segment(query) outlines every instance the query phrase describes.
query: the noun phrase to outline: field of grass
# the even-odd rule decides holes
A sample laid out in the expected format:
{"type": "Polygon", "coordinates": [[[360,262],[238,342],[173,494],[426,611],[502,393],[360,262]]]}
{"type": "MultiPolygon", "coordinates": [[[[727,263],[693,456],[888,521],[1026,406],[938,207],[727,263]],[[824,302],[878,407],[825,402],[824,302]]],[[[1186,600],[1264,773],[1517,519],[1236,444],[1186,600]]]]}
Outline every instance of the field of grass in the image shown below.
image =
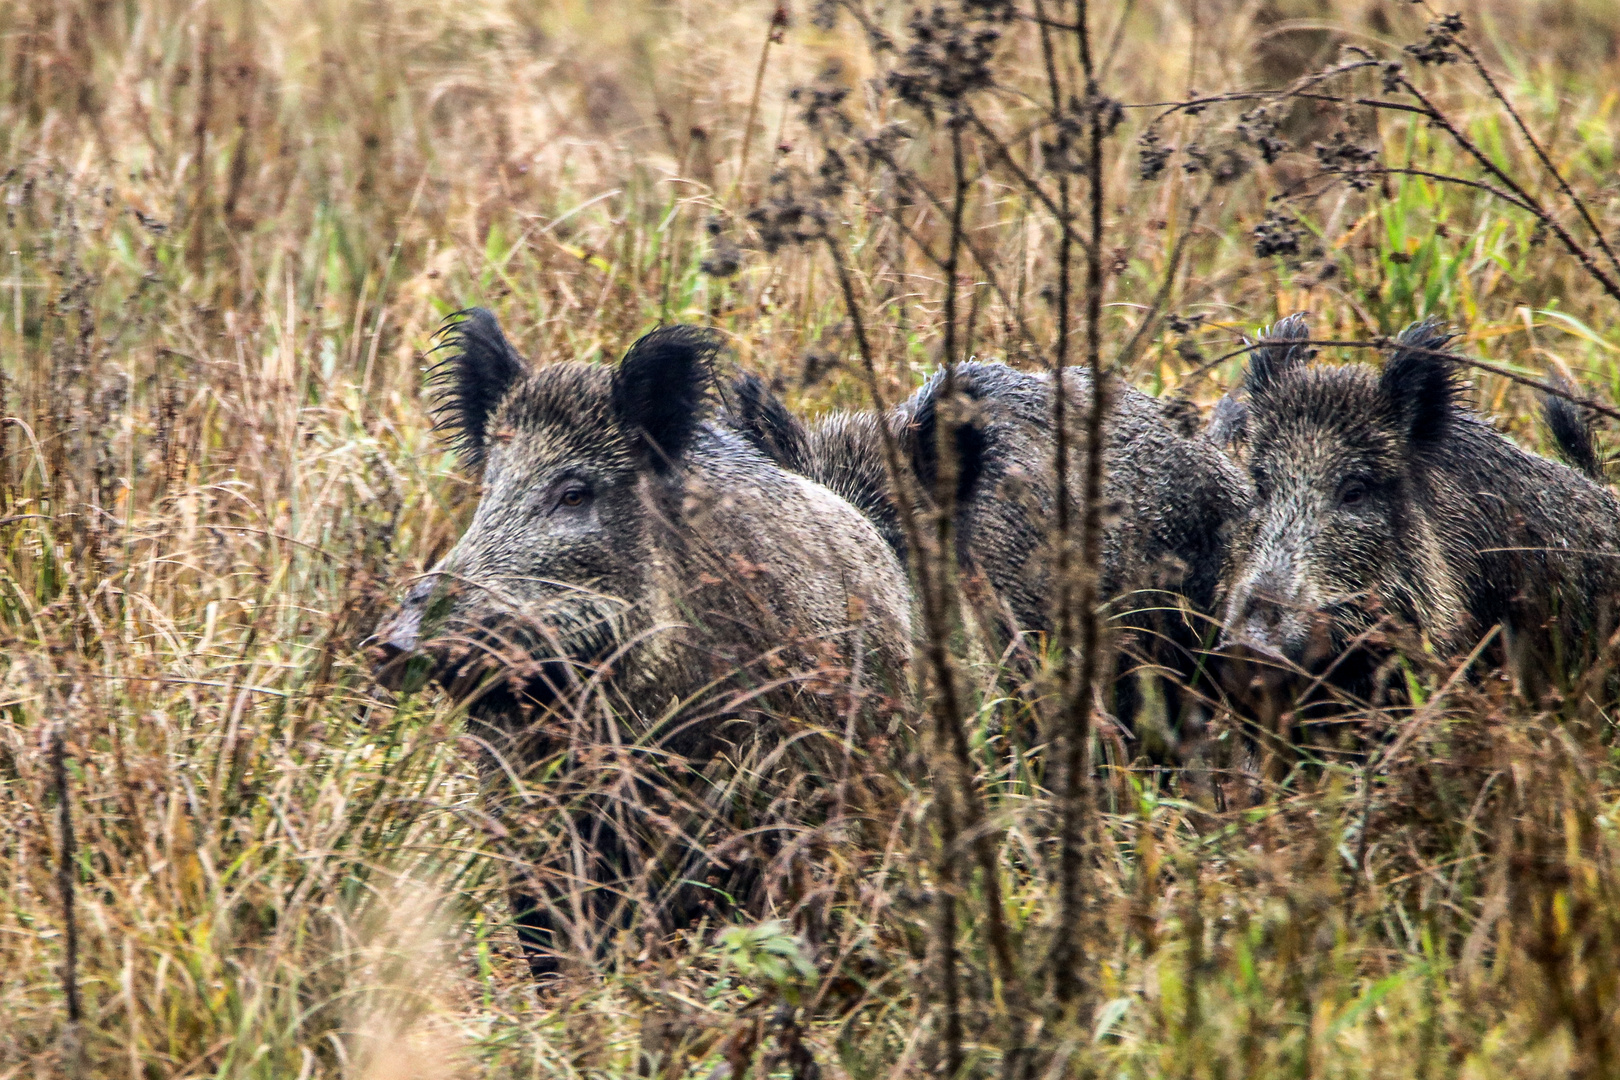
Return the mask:
{"type": "Polygon", "coordinates": [[[479,493],[432,427],[427,353],[446,314],[483,304],[532,360],[610,359],[659,321],[708,323],[803,412],[896,400],[947,356],[1090,362],[1202,414],[1242,373],[1240,335],[1289,311],[1310,310],[1315,337],[1364,342],[1436,313],[1460,330],[1476,404],[1522,444],[1544,450],[1531,382],[1562,373],[1592,402],[1604,446],[1618,445],[1620,270],[1580,213],[1620,244],[1620,11],[1608,0],[1465,0],[1465,54],[1427,65],[1406,51],[1442,11],[1394,0],[1126,0],[946,6],[994,30],[979,82],[955,94],[930,55],[908,5],[532,0],[0,0],[0,1077],[586,1076],[918,1076],[951,1059],[937,984],[939,866],[952,858],[964,1069],[977,1074],[1151,1077],[1610,1077],[1620,1075],[1620,784],[1611,680],[1600,672],[1563,697],[1527,704],[1501,678],[1464,678],[1449,658],[1411,657],[1412,707],[1381,717],[1396,731],[1355,761],[1275,767],[1241,781],[1148,764],[1103,736],[1086,802],[1079,996],[1057,1009],[1041,973],[1058,924],[1054,807],[1043,750],[1015,744],[1028,710],[979,651],[960,649],[970,783],[997,858],[996,889],[931,827],[929,769],[907,779],[885,851],[826,850],[831,909],[814,940],[792,918],[696,927],[671,943],[626,936],[598,964],[542,998],[528,980],[504,899],[510,832],[486,811],[455,710],[432,691],[398,700],[374,688],[360,645],[404,583],[453,544],[479,493]],[[1116,114],[1084,103],[1088,62],[1099,94],[1123,106],[1099,147],[1103,197],[1091,212],[1086,119],[1116,114]],[[1408,91],[1377,63],[1304,84],[1304,75],[1365,57],[1403,62],[1408,91]],[[1080,240],[1097,233],[1095,269],[1054,223],[1071,199],[1080,240]],[[1292,86],[1296,93],[1172,108],[1176,101],[1292,86]],[[985,937],[994,913],[1011,934],[1011,971],[985,937]],[[1049,124],[1054,96],[1073,130],[1049,124]]]}

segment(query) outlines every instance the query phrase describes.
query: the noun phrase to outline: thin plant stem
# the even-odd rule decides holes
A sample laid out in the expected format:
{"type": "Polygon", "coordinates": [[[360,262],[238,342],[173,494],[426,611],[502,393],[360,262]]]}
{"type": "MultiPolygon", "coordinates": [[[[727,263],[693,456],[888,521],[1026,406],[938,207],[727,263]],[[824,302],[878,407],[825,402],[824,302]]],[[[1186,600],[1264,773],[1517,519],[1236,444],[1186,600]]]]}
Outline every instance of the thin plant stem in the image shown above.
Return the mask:
{"type": "Polygon", "coordinates": [[[1176,239],[1163,279],[1141,323],[1114,362],[1114,370],[1128,370],[1157,326],[1167,306],[1189,240],[1196,230],[1197,223],[1208,204],[1215,189],[1214,184],[1206,185],[1203,195],[1187,214],[1186,220],[1176,239]]]}
{"type": "Polygon", "coordinates": [[[773,12],[759,56],[742,134],[737,174],[733,186],[733,198],[740,191],[745,178],[765,75],[772,44],[779,40],[785,20],[785,10],[779,6],[773,12]]]}
{"type": "MultiPolygon", "coordinates": [[[[887,424],[879,424],[880,444],[902,527],[912,552],[923,625],[921,647],[934,688],[936,738],[942,752],[951,744],[947,728],[961,716],[960,699],[949,651],[948,618],[944,608],[944,585],[934,570],[943,562],[942,554],[925,547],[917,506],[910,493],[897,439],[887,424]]],[[[946,1075],[958,1076],[965,1061],[956,936],[958,884],[954,859],[960,835],[955,804],[955,786],[947,780],[934,786],[934,813],[939,832],[933,950],[936,988],[943,1017],[941,1034],[946,1075]]],[[[820,235],[830,255],[850,321],[867,387],[878,411],[884,409],[876,363],[851,273],[835,237],[824,229],[820,235]]]]}
{"type": "Polygon", "coordinates": [[[1103,644],[1098,609],[1101,525],[1102,447],[1107,394],[1101,356],[1101,312],[1104,283],[1101,249],[1104,228],[1103,109],[1093,63],[1088,26],[1088,0],[1079,0],[1076,23],[1081,66],[1087,82],[1086,111],[1089,241],[1085,247],[1086,362],[1091,374],[1091,400],[1085,428],[1086,449],[1078,574],[1079,679],[1065,701],[1062,747],[1058,930],[1051,961],[1055,999],[1084,1026],[1090,1021],[1084,999],[1086,954],[1083,939],[1085,834],[1089,807],[1089,778],[1086,761],[1091,735],[1091,700],[1098,682],[1103,644]]]}
{"type": "Polygon", "coordinates": [[[951,680],[953,707],[937,715],[961,793],[961,820],[970,840],[985,897],[987,934],[1008,1001],[1015,1004],[1022,997],[1002,899],[996,832],[986,827],[985,816],[973,782],[975,773],[963,726],[965,718],[946,636],[958,628],[960,591],[955,580],[955,497],[959,464],[954,453],[957,412],[954,365],[961,359],[956,350],[957,276],[965,233],[964,220],[969,185],[960,123],[953,117],[950,123],[954,185],[950,238],[947,252],[945,314],[946,324],[945,367],[938,394],[936,501],[937,507],[935,557],[939,560],[936,579],[941,588],[941,622],[927,631],[940,637],[946,665],[936,667],[936,678],[951,680]]]}
{"type": "Polygon", "coordinates": [[[51,761],[55,794],[58,801],[60,844],[58,867],[58,888],[62,907],[64,952],[62,970],[62,981],[69,1025],[75,1030],[82,1021],[82,1008],[78,978],[78,933],[75,896],[76,853],[66,761],[65,733],[59,726],[53,734],[51,745],[51,761]]]}
{"type": "Polygon", "coordinates": [[[1575,208],[1592,233],[1599,247],[1616,271],[1620,273],[1620,262],[1583,200],[1576,194],[1505,95],[1473,49],[1465,42],[1457,40],[1455,44],[1490,90],[1535,152],[1537,158],[1575,208]]]}
{"type": "Polygon", "coordinates": [[[1430,121],[1446,132],[1453,142],[1472,157],[1525,205],[1554,234],[1588,274],[1613,300],[1620,301],[1620,281],[1603,270],[1585,247],[1578,243],[1565,227],[1510,175],[1495,163],[1406,77],[1400,76],[1400,86],[1423,106],[1430,121]]]}

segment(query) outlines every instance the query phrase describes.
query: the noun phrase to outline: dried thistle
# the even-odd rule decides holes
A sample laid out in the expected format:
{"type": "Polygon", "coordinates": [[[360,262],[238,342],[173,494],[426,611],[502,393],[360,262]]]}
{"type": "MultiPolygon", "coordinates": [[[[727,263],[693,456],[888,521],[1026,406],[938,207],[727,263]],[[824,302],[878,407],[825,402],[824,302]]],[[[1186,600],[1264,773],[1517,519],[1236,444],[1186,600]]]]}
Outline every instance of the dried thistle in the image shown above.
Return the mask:
{"type": "Polygon", "coordinates": [[[1254,250],[1257,257],[1299,255],[1301,231],[1294,221],[1279,211],[1273,210],[1267,213],[1265,217],[1253,231],[1254,250]]]}
{"type": "Polygon", "coordinates": [[[1424,41],[1406,46],[1404,51],[1424,65],[1442,65],[1454,62],[1459,58],[1453,47],[1457,44],[1457,35],[1463,32],[1465,25],[1462,15],[1453,13],[1443,16],[1429,23],[1424,41]]]}
{"type": "Polygon", "coordinates": [[[728,278],[736,275],[741,270],[742,250],[728,234],[722,220],[712,215],[705,225],[705,231],[710,239],[710,250],[700,263],[700,271],[707,275],[720,278],[728,278]]]}
{"type": "Polygon", "coordinates": [[[1279,136],[1277,120],[1268,107],[1263,105],[1242,113],[1236,126],[1238,134],[1256,148],[1265,164],[1272,164],[1283,154],[1288,152],[1293,148],[1287,141],[1279,136]]]}
{"type": "Polygon", "coordinates": [[[818,223],[825,218],[825,210],[813,200],[802,197],[795,186],[793,174],[786,170],[779,170],[770,177],[770,194],[747,212],[745,218],[755,230],[758,237],[758,246],[768,254],[774,254],[786,247],[805,243],[819,235],[818,223]]]}
{"type": "Polygon", "coordinates": [[[1155,129],[1150,128],[1139,138],[1139,158],[1138,177],[1144,182],[1150,182],[1160,177],[1165,170],[1168,160],[1175,150],[1174,146],[1162,142],[1162,138],[1155,129]]]}
{"type": "Polygon", "coordinates": [[[888,74],[887,84],[902,100],[931,118],[939,107],[955,113],[966,96],[994,85],[995,77],[992,62],[1003,32],[999,28],[1013,17],[1013,5],[999,0],[967,0],[953,9],[939,4],[929,11],[915,10],[907,24],[910,41],[903,53],[900,66],[888,74]]]}
{"type": "Polygon", "coordinates": [[[1342,129],[1334,133],[1329,143],[1315,143],[1312,150],[1325,171],[1343,178],[1355,191],[1365,191],[1374,185],[1373,175],[1367,168],[1378,160],[1377,152],[1355,143],[1348,132],[1342,129]]]}

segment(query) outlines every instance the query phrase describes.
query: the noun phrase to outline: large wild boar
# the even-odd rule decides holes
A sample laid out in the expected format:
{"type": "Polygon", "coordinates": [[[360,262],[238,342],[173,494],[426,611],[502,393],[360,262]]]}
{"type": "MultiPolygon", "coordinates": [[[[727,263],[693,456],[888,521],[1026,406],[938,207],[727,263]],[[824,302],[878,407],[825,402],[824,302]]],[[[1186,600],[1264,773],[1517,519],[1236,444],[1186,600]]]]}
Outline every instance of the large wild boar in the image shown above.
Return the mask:
{"type": "MultiPolygon", "coordinates": [[[[1229,458],[1201,435],[1186,437],[1169,425],[1159,401],[1128,386],[1111,385],[1105,429],[1104,498],[1107,505],[1102,541],[1100,594],[1117,625],[1138,631],[1124,636],[1128,662],[1167,668],[1179,682],[1195,677],[1200,645],[1213,639],[1220,606],[1219,591],[1229,537],[1248,504],[1247,481],[1229,458]]],[[[962,395],[961,411],[967,418],[950,443],[958,457],[959,554],[966,570],[984,575],[1015,629],[1039,633],[1052,628],[1054,585],[1051,547],[1056,515],[1052,383],[1049,374],[1018,371],[1000,363],[958,364],[952,381],[962,395]]],[[[940,373],[889,413],[834,413],[809,426],[798,420],[753,376],[734,384],[730,420],[783,465],[823,483],[866,513],[904,559],[907,552],[879,445],[882,424],[888,424],[923,490],[931,489],[938,465],[936,425],[944,379],[940,373]]],[[[1069,482],[1071,498],[1079,499],[1085,467],[1083,418],[1091,400],[1091,379],[1084,369],[1069,368],[1064,375],[1074,421],[1069,482]]],[[[1134,694],[1136,680],[1127,678],[1115,703],[1128,725],[1144,703],[1134,694]]]]}
{"type": "Polygon", "coordinates": [[[592,937],[624,925],[633,906],[649,918],[680,921],[701,898],[759,885],[736,868],[802,815],[814,815],[816,779],[841,766],[845,731],[861,740],[908,689],[909,599],[903,569],[869,522],[829,490],[776,466],[741,436],[708,420],[715,341],[696,327],[668,327],[638,340],[617,368],[574,362],[531,368],[516,354],[490,313],[475,308],[448,329],[443,423],[454,432],[467,465],[482,469],[482,499],[458,544],[418,582],[375,638],[380,675],[394,686],[425,671],[465,704],[495,809],[511,824],[522,812],[561,849],[513,893],[519,929],[536,976],[556,971],[560,954],[592,955],[592,937]],[[721,821],[748,828],[725,851],[721,821]],[[664,836],[662,848],[625,836],[636,828],[664,836]]]}
{"type": "MultiPolygon", "coordinates": [[[[1576,663],[1614,624],[1620,584],[1620,503],[1613,491],[1574,469],[1514,446],[1464,403],[1458,363],[1444,351],[1451,336],[1434,320],[1403,331],[1385,367],[1308,365],[1305,320],[1293,315],[1262,334],[1246,378],[1249,400],[1240,425],[1256,496],[1255,512],[1236,542],[1224,638],[1309,671],[1332,670],[1334,681],[1355,693],[1369,693],[1379,651],[1363,647],[1386,621],[1417,629],[1443,653],[1468,648],[1495,625],[1502,626],[1506,656],[1534,691],[1559,660],[1576,663]]],[[[1562,443],[1580,444],[1579,420],[1557,405],[1548,413],[1562,443]]],[[[1584,459],[1595,461],[1588,439],[1584,459]]]]}

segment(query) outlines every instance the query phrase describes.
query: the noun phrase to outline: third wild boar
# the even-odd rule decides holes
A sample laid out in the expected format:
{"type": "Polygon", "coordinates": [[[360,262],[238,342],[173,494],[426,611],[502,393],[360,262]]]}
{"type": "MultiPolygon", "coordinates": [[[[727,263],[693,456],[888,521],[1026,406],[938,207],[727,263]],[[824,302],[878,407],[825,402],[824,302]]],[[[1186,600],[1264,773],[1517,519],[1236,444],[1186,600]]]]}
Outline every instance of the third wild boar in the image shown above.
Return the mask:
{"type": "MultiPolygon", "coordinates": [[[[1502,626],[1506,656],[1520,675],[1537,684],[1556,658],[1577,662],[1614,623],[1620,579],[1620,503],[1612,490],[1577,470],[1520,449],[1465,404],[1458,363],[1445,349],[1452,336],[1431,319],[1401,333],[1382,371],[1360,364],[1331,366],[1307,364],[1305,321],[1294,315],[1263,334],[1248,370],[1243,436],[1255,497],[1255,510],[1234,545],[1233,572],[1223,637],[1311,672],[1333,667],[1334,682],[1365,693],[1378,652],[1361,647],[1386,618],[1423,633],[1441,653],[1468,648],[1495,625],[1502,626]]],[[[1554,423],[1569,418],[1554,408],[1554,423]]]]}

